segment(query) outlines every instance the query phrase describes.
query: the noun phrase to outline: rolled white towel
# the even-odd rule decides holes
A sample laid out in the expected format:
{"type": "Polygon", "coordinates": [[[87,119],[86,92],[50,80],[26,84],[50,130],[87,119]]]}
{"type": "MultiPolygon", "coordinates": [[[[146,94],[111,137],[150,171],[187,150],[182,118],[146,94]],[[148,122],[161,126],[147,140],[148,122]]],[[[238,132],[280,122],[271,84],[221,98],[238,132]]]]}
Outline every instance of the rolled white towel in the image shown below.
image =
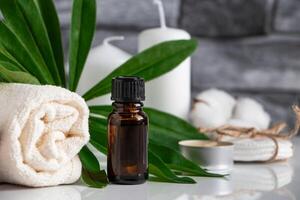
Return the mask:
{"type": "Polygon", "coordinates": [[[225,92],[217,89],[209,89],[197,95],[195,99],[200,102],[195,103],[192,111],[190,117],[193,124],[197,127],[212,128],[216,128],[225,124],[231,117],[233,109],[235,105],[235,100],[232,96],[225,92]]]}
{"type": "Polygon", "coordinates": [[[89,110],[84,100],[78,95],[60,87],[52,86],[36,86],[24,84],[0,84],[0,161],[0,182],[4,182],[18,184],[35,187],[48,186],[73,183],[80,177],[81,171],[81,164],[77,155],[80,150],[89,140],[88,123],[89,110]]]}
{"type": "Polygon", "coordinates": [[[265,111],[262,105],[253,99],[249,98],[239,98],[236,103],[236,105],[233,114],[233,119],[238,119],[253,125],[254,127],[260,129],[258,130],[263,130],[268,128],[270,124],[271,119],[269,114],[265,111]]]}

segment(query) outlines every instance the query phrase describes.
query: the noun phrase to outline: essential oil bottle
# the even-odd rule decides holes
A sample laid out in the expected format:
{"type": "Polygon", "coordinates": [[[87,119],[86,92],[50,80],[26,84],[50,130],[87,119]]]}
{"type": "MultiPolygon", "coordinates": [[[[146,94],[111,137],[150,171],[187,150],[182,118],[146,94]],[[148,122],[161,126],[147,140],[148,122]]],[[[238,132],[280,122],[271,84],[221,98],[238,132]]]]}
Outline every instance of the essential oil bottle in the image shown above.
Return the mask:
{"type": "Polygon", "coordinates": [[[107,158],[108,172],[108,178],[111,183],[120,184],[140,184],[145,182],[148,177],[148,120],[147,116],[143,111],[143,102],[145,99],[145,88],[144,79],[137,77],[128,77],[120,76],[112,79],[112,94],[111,98],[113,101],[113,110],[108,119],[108,154],[107,158]]]}

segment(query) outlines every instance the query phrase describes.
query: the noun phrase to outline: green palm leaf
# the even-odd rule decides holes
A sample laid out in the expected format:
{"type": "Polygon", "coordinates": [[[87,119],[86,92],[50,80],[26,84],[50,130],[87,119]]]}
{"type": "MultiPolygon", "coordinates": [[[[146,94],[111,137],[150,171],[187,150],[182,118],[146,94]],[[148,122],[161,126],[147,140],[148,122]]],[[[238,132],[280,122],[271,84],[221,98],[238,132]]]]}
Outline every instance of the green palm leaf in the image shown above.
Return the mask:
{"type": "Polygon", "coordinates": [[[37,0],[33,0],[29,1],[19,0],[18,4],[21,9],[25,19],[31,31],[31,33],[38,48],[42,56],[44,61],[52,76],[54,80],[56,85],[62,85],[62,81],[56,64],[54,55],[50,40],[48,36],[48,32],[41,13],[37,0]]]}
{"type": "Polygon", "coordinates": [[[100,165],[97,159],[93,153],[91,152],[87,146],[84,146],[81,150],[79,154],[80,159],[83,165],[82,171],[82,175],[81,180],[82,178],[83,182],[90,186],[92,186],[97,188],[101,188],[105,187],[108,183],[108,182],[105,170],[101,170],[100,167],[100,165]]]}
{"type": "Polygon", "coordinates": [[[52,0],[36,0],[38,5],[39,5],[39,9],[43,18],[44,24],[45,24],[48,35],[52,49],[55,60],[63,86],[65,86],[66,82],[65,79],[64,58],[63,48],[62,43],[60,25],[58,16],[56,11],[55,6],[52,0]]]}
{"type": "Polygon", "coordinates": [[[76,91],[77,86],[87,57],[90,49],[95,29],[96,19],[96,0],[74,0],[72,14],[72,18],[70,40],[70,47],[69,62],[70,72],[69,87],[71,91],[76,91]]]}
{"type": "Polygon", "coordinates": [[[169,182],[178,183],[188,183],[186,184],[196,183],[192,178],[186,177],[179,177],[172,171],[168,168],[168,167],[159,156],[160,155],[156,154],[150,150],[148,152],[149,165],[149,169],[150,173],[156,176],[156,178],[151,180],[156,180],[169,182]]]}
{"type": "Polygon", "coordinates": [[[28,73],[20,71],[19,70],[18,66],[16,66],[10,63],[6,62],[0,61],[0,82],[13,83],[21,83],[34,84],[38,85],[40,84],[38,80],[35,77],[28,73]]]}
{"type": "Polygon", "coordinates": [[[6,55],[7,58],[14,58],[10,60],[14,60],[18,63],[30,73],[34,76],[38,78],[38,79],[42,84],[46,84],[53,83],[51,76],[51,75],[48,76],[41,68],[36,66],[39,66],[34,60],[31,53],[25,49],[23,45],[19,41],[18,39],[3,22],[0,22],[0,50],[2,55],[6,55]]]}
{"type": "MultiPolygon", "coordinates": [[[[19,63],[18,62],[15,58],[4,49],[0,47],[0,61],[2,61],[10,63],[16,66],[17,66],[20,71],[29,72],[19,63]]],[[[0,45],[1,47],[1,43],[0,45]]]]}
{"type": "Polygon", "coordinates": [[[196,49],[197,45],[196,40],[179,40],[173,41],[164,42],[160,44],[154,46],[142,52],[128,60],[128,61],[112,72],[108,76],[102,80],[82,96],[87,100],[90,100],[99,96],[105,95],[111,91],[111,80],[113,77],[120,76],[124,75],[137,76],[143,77],[146,81],[153,79],[166,73],[170,71],[177,66],[189,56],[196,49]]]}
{"type": "MultiPolygon", "coordinates": [[[[4,21],[9,31],[11,35],[11,33],[15,36],[9,36],[15,38],[15,41],[12,41],[12,43],[5,43],[11,46],[15,45],[17,42],[21,46],[23,50],[27,52],[28,55],[31,59],[34,65],[28,66],[23,66],[27,69],[26,67],[29,67],[28,71],[31,71],[33,67],[37,73],[35,75],[41,79],[42,79],[42,83],[49,84],[55,84],[55,83],[47,66],[43,59],[39,49],[35,42],[33,35],[28,25],[27,21],[24,17],[22,12],[18,5],[16,0],[0,0],[0,9],[4,17],[4,21]]],[[[23,57],[23,59],[27,59],[27,57],[23,57]]],[[[19,51],[14,51],[15,53],[19,51]]],[[[9,47],[12,48],[14,47],[9,47]]]]}

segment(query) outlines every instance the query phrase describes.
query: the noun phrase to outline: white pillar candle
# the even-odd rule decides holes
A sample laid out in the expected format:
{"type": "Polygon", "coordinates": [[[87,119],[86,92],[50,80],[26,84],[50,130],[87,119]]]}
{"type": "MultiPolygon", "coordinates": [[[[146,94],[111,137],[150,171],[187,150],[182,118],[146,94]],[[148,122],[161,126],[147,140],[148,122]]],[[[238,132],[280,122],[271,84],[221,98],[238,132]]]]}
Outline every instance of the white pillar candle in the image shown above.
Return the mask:
{"type": "MultiPolygon", "coordinates": [[[[168,73],[147,83],[146,84],[146,100],[145,105],[147,106],[156,108],[166,112],[168,112],[182,118],[187,119],[188,113],[190,108],[191,88],[191,63],[190,58],[188,58],[176,68],[168,73]]],[[[184,39],[190,39],[191,37],[186,31],[179,29],[170,28],[166,27],[165,21],[165,17],[162,2],[159,0],[154,0],[154,3],[158,5],[160,17],[161,27],[157,28],[149,29],[144,31],[139,35],[138,42],[138,46],[139,52],[154,45],[166,41],[184,39]]]]}
{"type": "MultiPolygon", "coordinates": [[[[122,40],[125,38],[122,36],[115,36],[111,37],[105,38],[102,44],[92,49],[91,50],[88,56],[86,64],[80,79],[77,91],[82,96],[86,91],[92,87],[105,77],[115,69],[128,60],[131,56],[130,54],[116,47],[109,43],[109,42],[117,40],[122,40]]],[[[110,94],[93,99],[87,103],[90,105],[98,105],[111,104],[110,95],[110,94]]]]}

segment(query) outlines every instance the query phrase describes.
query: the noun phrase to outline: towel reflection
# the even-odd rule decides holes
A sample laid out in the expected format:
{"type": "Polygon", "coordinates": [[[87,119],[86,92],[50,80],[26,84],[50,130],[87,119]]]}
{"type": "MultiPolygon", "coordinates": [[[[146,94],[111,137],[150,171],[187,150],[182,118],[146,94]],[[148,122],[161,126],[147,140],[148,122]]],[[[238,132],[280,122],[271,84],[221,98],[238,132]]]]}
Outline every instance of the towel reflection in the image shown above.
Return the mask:
{"type": "Polygon", "coordinates": [[[81,196],[80,191],[78,191],[75,187],[71,186],[48,187],[44,188],[30,188],[18,186],[10,185],[0,185],[0,199],[3,200],[21,200],[19,199],[28,200],[81,200],[81,196]]]}

